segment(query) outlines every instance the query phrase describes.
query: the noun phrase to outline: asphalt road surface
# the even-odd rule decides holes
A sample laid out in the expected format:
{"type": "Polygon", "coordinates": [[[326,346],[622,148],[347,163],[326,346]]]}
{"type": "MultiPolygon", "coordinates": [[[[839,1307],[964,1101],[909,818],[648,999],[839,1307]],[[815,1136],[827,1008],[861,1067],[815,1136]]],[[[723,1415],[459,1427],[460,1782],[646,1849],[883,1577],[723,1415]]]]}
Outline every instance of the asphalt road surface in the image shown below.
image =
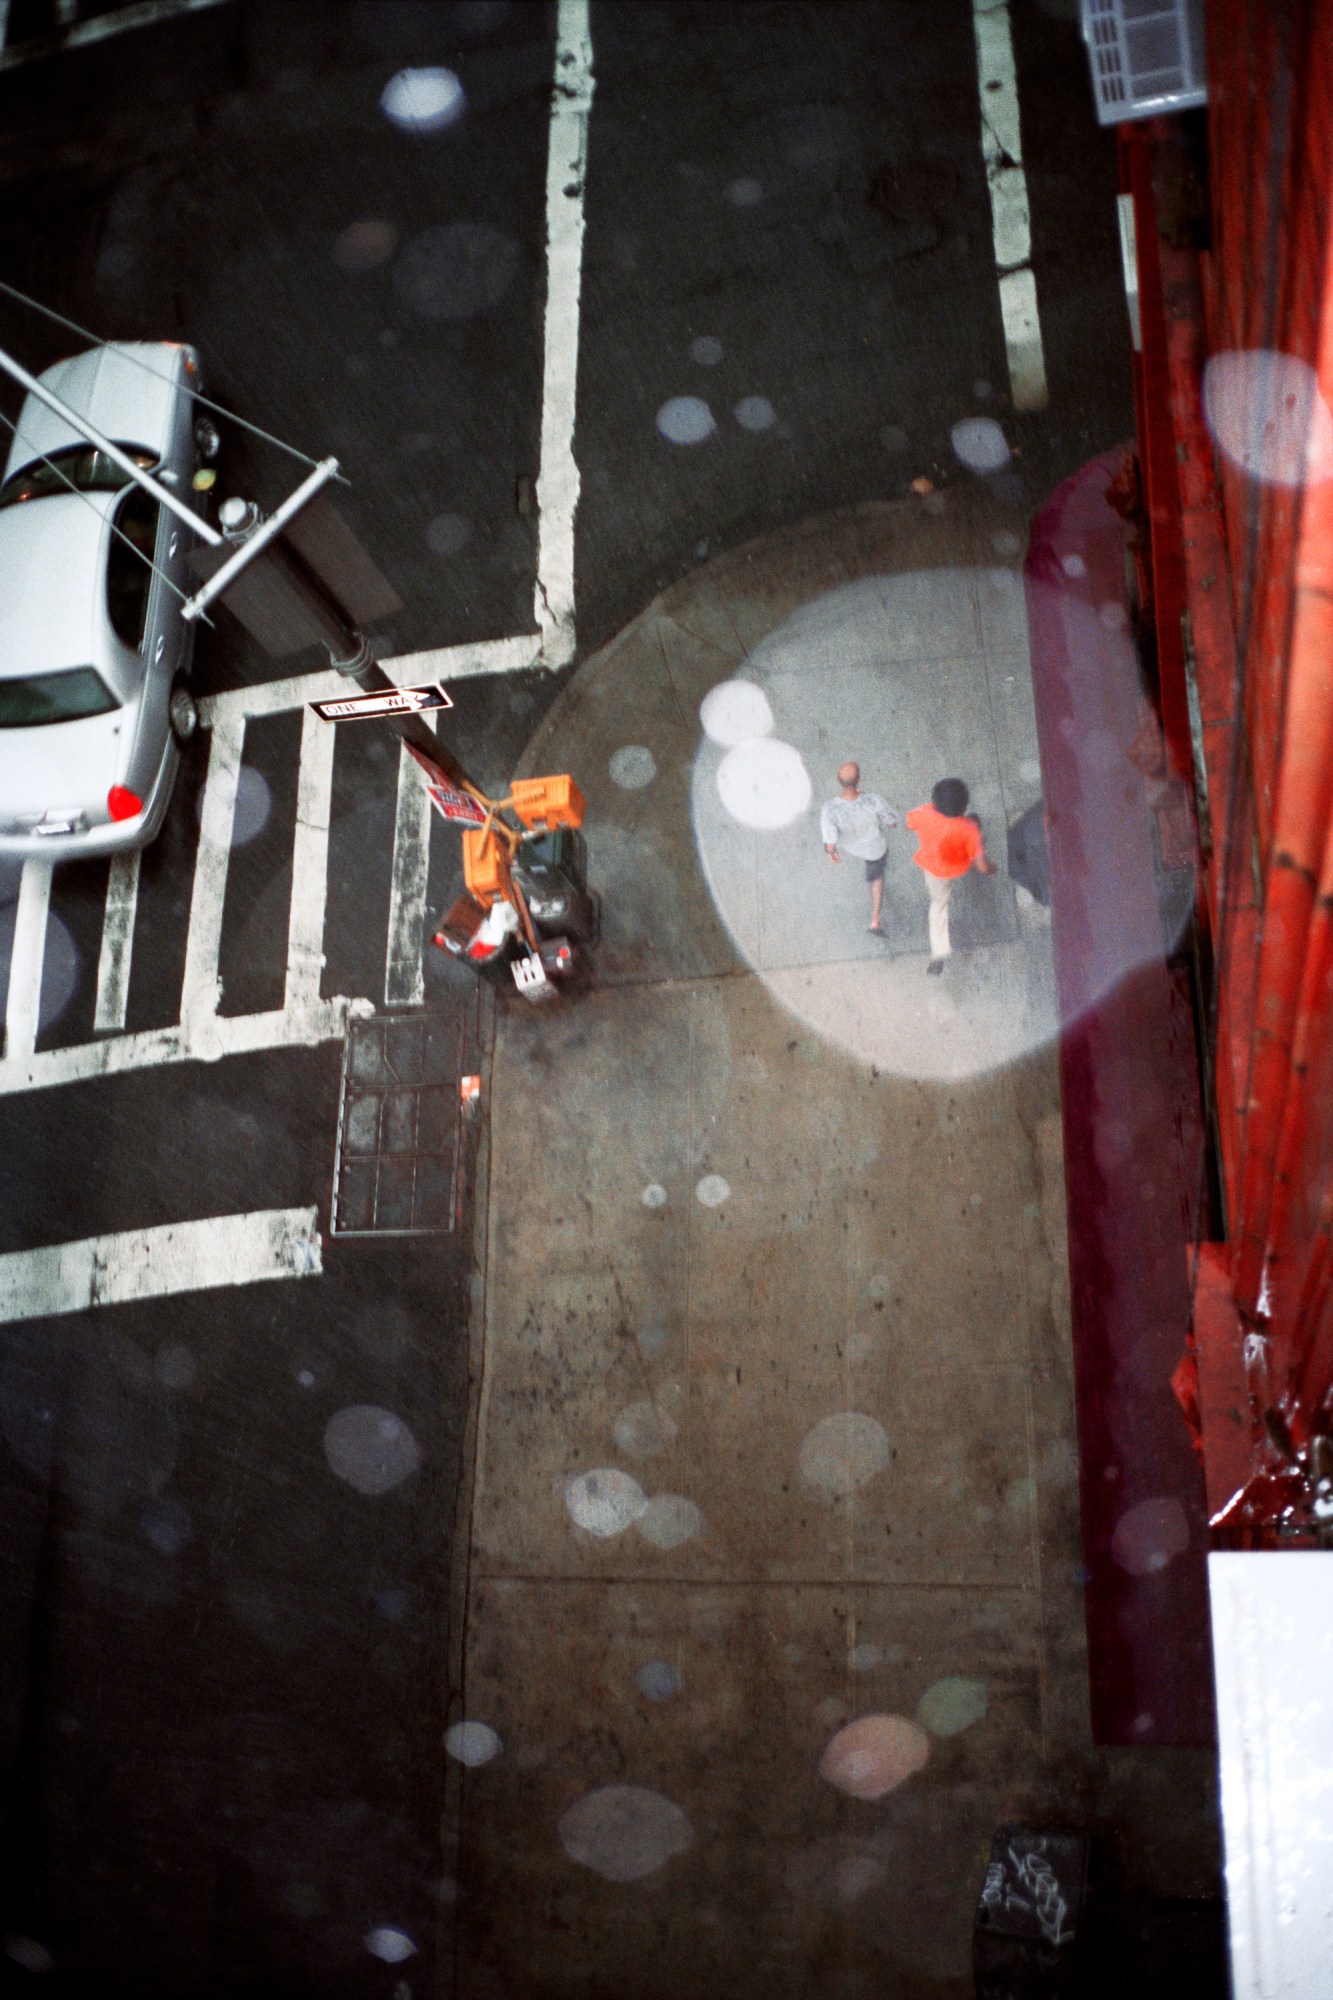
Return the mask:
{"type": "MultiPolygon", "coordinates": [[[[52,1261],[31,1265],[46,1313],[10,1312],[2,1349],[4,1607],[0,1747],[8,1772],[3,1880],[13,1976],[72,1995],[398,1994],[450,1991],[436,1948],[454,1513],[467,1408],[467,1316],[473,1287],[465,1185],[456,1229],[340,1238],[329,1230],[345,1058],[341,1034],[91,1076],[110,873],[106,863],[57,868],[51,888],[34,1057],[66,1052],[70,1066],[0,1095],[0,1252],[31,1253],[96,1239],[98,1269],[131,1273],[78,1299],[52,1261]],[[277,1217],[252,1273],[216,1238],[152,1233],[239,1216],[277,1217]],[[153,1297],[132,1275],[164,1254],[181,1287],[153,1297]]],[[[578,657],[586,657],[664,585],[710,555],[816,511],[989,476],[1017,534],[1053,485],[1133,430],[1111,141],[1094,126],[1082,48],[1063,0],[1011,0],[1048,407],[1012,408],[969,0],[731,5],[595,0],[574,449],[582,479],[574,557],[578,657]],[[950,440],[966,418],[998,420],[1014,452],[1003,471],[969,468],[950,440]]],[[[189,338],[221,403],[313,458],[334,452],[351,482],[338,503],[404,601],[374,635],[389,656],[532,632],[543,408],[548,146],[558,16],[539,0],[225,0],[0,73],[0,277],[105,338],[189,338]],[[391,77],[427,64],[456,74],[466,109],[436,131],[404,128],[380,104],[391,77]]],[[[237,691],[324,665],[314,654],[275,664],[222,613],[198,645],[197,685],[234,724],[239,764],[228,781],[204,728],[189,753],[167,828],[139,872],[121,1035],[171,1033],[190,993],[192,934],[215,938],[218,1021],[285,1018],[298,898],[322,920],[325,961],[313,1005],[404,1001],[388,967],[399,822],[397,745],[375,725],[340,725],[326,782],[328,854],[298,838],[308,752],[299,698],[265,714],[237,691]],[[201,820],[214,781],[234,786],[222,868],[201,875],[201,820]]],[[[499,789],[564,675],[530,671],[458,679],[448,739],[480,780],[499,789]]],[[[427,1094],[478,1029],[473,989],[431,950],[421,996],[449,1047],[396,1074],[427,1094]]],[[[220,486],[274,505],[302,468],[224,420],[220,486]]],[[[6,302],[0,339],[36,369],[79,346],[77,338],[6,302]]],[[[454,893],[458,849],[444,827],[429,842],[428,910],[454,893]]],[[[0,882],[0,957],[17,927],[19,879],[0,882]]]]}

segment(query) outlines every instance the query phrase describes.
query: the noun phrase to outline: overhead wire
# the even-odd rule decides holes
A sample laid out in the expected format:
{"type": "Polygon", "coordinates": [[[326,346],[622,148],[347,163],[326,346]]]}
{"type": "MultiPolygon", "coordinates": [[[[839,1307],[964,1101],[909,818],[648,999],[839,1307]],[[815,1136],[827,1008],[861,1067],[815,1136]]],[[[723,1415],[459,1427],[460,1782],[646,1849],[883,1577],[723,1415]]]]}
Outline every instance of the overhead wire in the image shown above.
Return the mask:
{"type": "MultiPolygon", "coordinates": [[[[185,604],[190,601],[188,596],[156,562],[134,543],[111,519],[109,523],[113,534],[129,548],[139,560],[146,564],[155,576],[185,604]]],[[[40,463],[53,473],[69,491],[86,504],[101,518],[101,512],[90,491],[81,488],[67,476],[61,467],[45,454],[38,452],[30,463],[40,463]]],[[[21,435],[18,424],[0,411],[0,423],[4,424],[18,441],[21,435]]],[[[210,623],[205,614],[200,613],[204,621],[210,623]]],[[[126,485],[132,483],[127,476],[126,485]]]]}
{"type": "MultiPolygon", "coordinates": [[[[319,462],[261,427],[196,390],[191,392],[193,401],[295,458],[313,470],[319,462]]],[[[96,334],[0,279],[0,293],[37,312],[60,326],[97,346],[107,344],[96,334]]],[[[171,381],[170,377],[155,369],[138,355],[127,353],[123,357],[160,381],[171,381]]],[[[337,476],[342,484],[349,483],[340,472],[337,476]]]]}

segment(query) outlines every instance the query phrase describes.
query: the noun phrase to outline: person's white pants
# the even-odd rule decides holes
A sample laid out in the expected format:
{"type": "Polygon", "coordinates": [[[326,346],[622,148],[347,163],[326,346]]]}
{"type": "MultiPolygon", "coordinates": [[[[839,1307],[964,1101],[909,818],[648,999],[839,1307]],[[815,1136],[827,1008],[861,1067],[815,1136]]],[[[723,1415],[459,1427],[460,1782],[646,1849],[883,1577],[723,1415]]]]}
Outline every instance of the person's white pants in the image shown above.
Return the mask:
{"type": "Polygon", "coordinates": [[[944,959],[951,955],[949,916],[949,904],[955,878],[942,878],[924,871],[929,892],[929,934],[931,960],[944,959]]]}

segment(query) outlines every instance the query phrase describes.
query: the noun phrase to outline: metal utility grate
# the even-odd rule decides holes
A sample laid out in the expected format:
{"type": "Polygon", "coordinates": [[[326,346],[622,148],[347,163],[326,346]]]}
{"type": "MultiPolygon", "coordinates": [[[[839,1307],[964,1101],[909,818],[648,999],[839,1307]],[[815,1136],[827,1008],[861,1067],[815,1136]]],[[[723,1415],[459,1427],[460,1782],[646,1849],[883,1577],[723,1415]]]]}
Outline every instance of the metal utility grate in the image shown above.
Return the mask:
{"type": "Polygon", "coordinates": [[[337,1237],[453,1232],[463,1215],[471,1150],[467,1142],[476,1108],[475,1094],[463,1084],[480,1066],[476,1019],[461,1012],[449,1015],[378,1016],[350,1023],[345,1052],[334,1175],[331,1234],[337,1237]]]}
{"type": "Polygon", "coordinates": [[[1206,103],[1204,0],[1081,0],[1083,34],[1088,50],[1099,123],[1108,125],[1206,103]]]}

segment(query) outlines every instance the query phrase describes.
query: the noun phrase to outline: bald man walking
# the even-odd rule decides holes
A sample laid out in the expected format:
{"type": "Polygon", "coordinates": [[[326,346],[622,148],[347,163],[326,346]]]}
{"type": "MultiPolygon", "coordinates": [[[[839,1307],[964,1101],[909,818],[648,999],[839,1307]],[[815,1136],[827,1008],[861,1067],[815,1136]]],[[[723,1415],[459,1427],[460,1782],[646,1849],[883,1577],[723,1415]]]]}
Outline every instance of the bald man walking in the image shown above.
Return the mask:
{"type": "Polygon", "coordinates": [[[860,790],[860,768],[854,761],[847,761],[836,772],[840,793],[821,807],[821,837],[830,860],[839,864],[844,853],[863,862],[870,891],[870,934],[883,937],[881,917],[888,830],[898,825],[898,816],[880,795],[860,790]]]}

